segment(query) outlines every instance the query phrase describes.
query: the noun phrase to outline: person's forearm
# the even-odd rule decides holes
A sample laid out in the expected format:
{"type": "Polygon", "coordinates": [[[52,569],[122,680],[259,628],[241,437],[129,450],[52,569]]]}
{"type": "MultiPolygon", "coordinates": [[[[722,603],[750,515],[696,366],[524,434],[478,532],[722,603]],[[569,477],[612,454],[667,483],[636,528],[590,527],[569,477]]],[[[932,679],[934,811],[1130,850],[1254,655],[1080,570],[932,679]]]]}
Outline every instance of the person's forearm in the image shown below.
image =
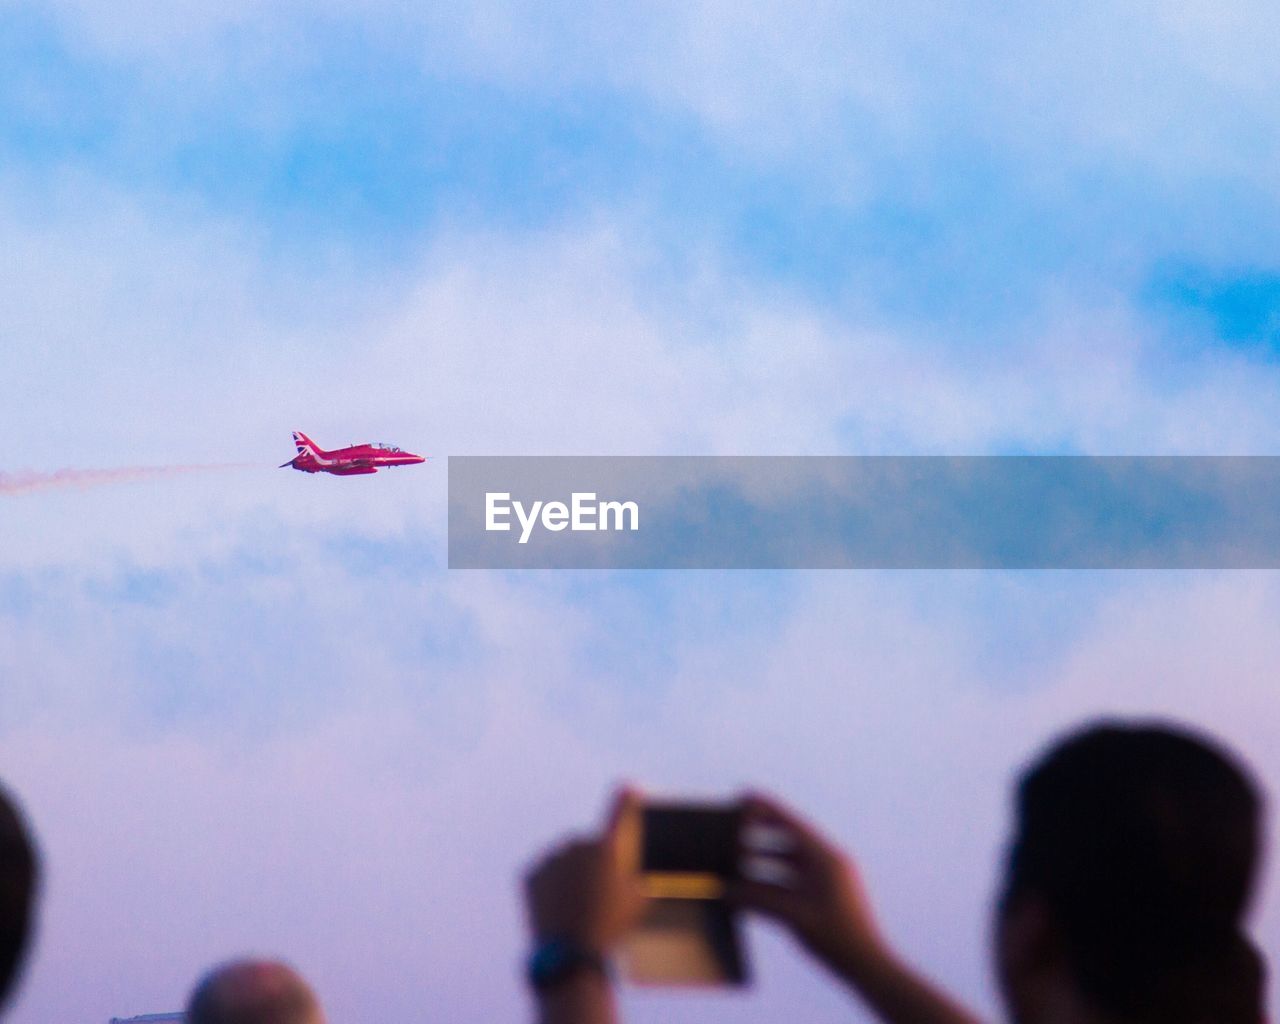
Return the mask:
{"type": "Polygon", "coordinates": [[[537,997],[537,1024],[618,1024],[619,1020],[611,984],[607,979],[597,973],[585,972],[569,979],[537,997]]]}
{"type": "Polygon", "coordinates": [[[849,958],[835,958],[828,961],[833,970],[847,982],[881,1019],[889,1024],[979,1024],[978,1017],[902,961],[886,948],[872,954],[849,958]]]}

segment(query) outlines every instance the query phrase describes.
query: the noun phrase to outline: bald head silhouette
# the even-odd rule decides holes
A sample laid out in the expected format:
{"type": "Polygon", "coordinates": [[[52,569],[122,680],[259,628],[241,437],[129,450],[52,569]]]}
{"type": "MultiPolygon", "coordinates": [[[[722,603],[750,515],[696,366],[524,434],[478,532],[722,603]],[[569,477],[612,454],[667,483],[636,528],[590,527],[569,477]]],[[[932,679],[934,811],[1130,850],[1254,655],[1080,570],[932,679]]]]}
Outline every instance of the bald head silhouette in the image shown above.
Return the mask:
{"type": "Polygon", "coordinates": [[[0,786],[0,1010],[4,1006],[20,971],[27,946],[34,912],[38,874],[38,858],[21,813],[6,792],[0,786]]]}
{"type": "Polygon", "coordinates": [[[246,959],[226,963],[212,970],[199,984],[192,995],[186,1011],[186,1024],[326,1024],[323,1012],[311,988],[299,974],[286,964],[276,961],[246,959]]]}

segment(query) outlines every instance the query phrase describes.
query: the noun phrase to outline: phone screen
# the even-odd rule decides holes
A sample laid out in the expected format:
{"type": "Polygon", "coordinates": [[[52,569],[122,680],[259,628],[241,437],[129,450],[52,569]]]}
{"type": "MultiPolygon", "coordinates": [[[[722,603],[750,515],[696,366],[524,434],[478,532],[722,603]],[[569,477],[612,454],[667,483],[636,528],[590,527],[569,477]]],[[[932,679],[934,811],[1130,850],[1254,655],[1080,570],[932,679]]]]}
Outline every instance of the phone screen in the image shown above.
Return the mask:
{"type": "Polygon", "coordinates": [[[739,833],[742,811],[735,805],[656,804],[644,808],[643,815],[642,869],[650,872],[700,873],[728,879],[737,875],[739,833]]]}

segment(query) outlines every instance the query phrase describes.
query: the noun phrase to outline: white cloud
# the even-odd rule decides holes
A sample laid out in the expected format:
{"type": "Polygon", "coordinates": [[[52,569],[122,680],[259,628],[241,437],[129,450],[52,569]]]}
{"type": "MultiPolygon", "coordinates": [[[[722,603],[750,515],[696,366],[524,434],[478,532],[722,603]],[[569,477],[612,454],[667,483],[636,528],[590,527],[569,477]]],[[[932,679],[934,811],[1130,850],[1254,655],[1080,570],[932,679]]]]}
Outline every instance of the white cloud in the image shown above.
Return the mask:
{"type": "Polygon", "coordinates": [[[326,35],[357,32],[372,45],[417,45],[429,70],[551,97],[579,89],[632,97],[699,125],[732,152],[818,178],[832,193],[855,202],[882,179],[875,167],[934,189],[918,169],[957,143],[965,153],[986,150],[1019,167],[1021,184],[1055,193],[1066,180],[1086,185],[1097,171],[1176,191],[1223,177],[1261,189],[1274,177],[1280,110],[1274,103],[1276,72],[1265,41],[1276,16],[1266,4],[1077,5],[1064,12],[1048,8],[954,12],[919,4],[884,6],[832,0],[808,6],[803,18],[785,3],[620,4],[597,10],[579,5],[494,2],[410,8],[394,0],[314,4],[147,2],[121,7],[98,0],[10,1],[9,6],[49,13],[77,44],[197,88],[255,66],[271,76],[314,66],[326,35]]]}
{"type": "Polygon", "coordinates": [[[1116,295],[1086,305],[1054,297],[1042,303],[1021,333],[979,348],[838,314],[785,291],[735,279],[714,248],[691,247],[686,278],[655,275],[662,255],[643,223],[623,212],[525,234],[456,231],[439,235],[416,264],[376,280],[335,253],[304,274],[288,268],[245,228],[186,208],[153,209],[81,180],[36,220],[18,214],[18,193],[0,207],[7,252],[24,254],[0,279],[0,312],[13,327],[4,356],[9,390],[0,417],[8,445],[3,471],[203,462],[260,462],[263,468],[110,488],[9,496],[0,551],[18,565],[113,563],[121,556],[151,564],[189,563],[223,551],[246,517],[380,537],[419,533],[442,544],[445,462],[357,481],[314,480],[274,468],[291,454],[288,430],[305,429],[323,445],[385,439],[428,454],[638,454],[981,453],[1008,449],[1132,454],[1271,453],[1280,441],[1273,417],[1280,372],[1259,353],[1191,349],[1158,333],[1116,295]]]}

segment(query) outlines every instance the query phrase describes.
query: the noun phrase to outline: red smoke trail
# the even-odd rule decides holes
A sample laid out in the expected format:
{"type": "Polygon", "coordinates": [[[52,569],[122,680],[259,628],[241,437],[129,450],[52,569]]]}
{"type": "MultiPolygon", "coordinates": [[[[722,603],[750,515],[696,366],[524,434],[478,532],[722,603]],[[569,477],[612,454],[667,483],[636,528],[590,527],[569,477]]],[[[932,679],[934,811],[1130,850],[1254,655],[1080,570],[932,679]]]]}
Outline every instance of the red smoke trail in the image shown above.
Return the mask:
{"type": "Polygon", "coordinates": [[[57,488],[75,488],[84,489],[111,484],[134,482],[194,473],[243,468],[249,468],[253,464],[197,464],[185,465],[113,468],[109,469],[82,469],[66,468],[51,472],[0,473],[0,495],[12,495],[57,488]]]}

